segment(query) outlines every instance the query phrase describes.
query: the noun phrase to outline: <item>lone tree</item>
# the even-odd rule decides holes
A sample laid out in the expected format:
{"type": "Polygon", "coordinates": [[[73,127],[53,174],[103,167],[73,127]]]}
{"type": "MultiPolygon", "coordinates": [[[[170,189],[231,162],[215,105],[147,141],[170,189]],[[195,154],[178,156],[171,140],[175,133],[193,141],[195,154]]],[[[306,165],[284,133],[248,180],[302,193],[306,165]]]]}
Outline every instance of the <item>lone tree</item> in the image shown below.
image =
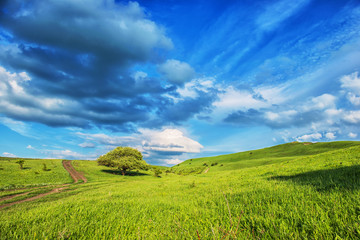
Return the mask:
{"type": "Polygon", "coordinates": [[[101,165],[109,167],[115,167],[121,170],[122,175],[126,175],[125,174],[127,170],[138,169],[147,170],[148,168],[148,164],[142,159],[142,155],[141,152],[133,148],[129,147],[118,147],[104,155],[100,156],[97,160],[98,164],[101,165]]]}
{"type": "Polygon", "coordinates": [[[20,159],[15,162],[17,163],[20,165],[20,169],[21,169],[25,168],[23,166],[25,162],[23,159],[20,159]]]}

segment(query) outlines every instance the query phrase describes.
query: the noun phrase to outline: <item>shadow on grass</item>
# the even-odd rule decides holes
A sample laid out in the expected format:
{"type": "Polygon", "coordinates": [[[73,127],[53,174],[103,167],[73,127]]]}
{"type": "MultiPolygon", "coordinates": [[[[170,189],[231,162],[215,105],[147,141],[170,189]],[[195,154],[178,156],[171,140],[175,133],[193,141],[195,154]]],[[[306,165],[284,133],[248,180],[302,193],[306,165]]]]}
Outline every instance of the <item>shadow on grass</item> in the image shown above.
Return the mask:
{"type": "MultiPolygon", "coordinates": [[[[140,176],[149,175],[149,174],[133,171],[126,171],[126,174],[124,175],[129,176],[140,176]]],[[[119,170],[109,170],[105,169],[107,170],[100,170],[103,172],[112,174],[117,175],[122,175],[122,172],[119,170]]]]}
{"type": "Polygon", "coordinates": [[[333,169],[319,170],[313,171],[287,176],[275,176],[268,179],[271,180],[291,181],[294,183],[304,185],[310,185],[315,187],[317,191],[329,191],[334,189],[339,190],[348,190],[352,191],[360,188],[360,168],[359,164],[354,166],[350,166],[333,169]]]}

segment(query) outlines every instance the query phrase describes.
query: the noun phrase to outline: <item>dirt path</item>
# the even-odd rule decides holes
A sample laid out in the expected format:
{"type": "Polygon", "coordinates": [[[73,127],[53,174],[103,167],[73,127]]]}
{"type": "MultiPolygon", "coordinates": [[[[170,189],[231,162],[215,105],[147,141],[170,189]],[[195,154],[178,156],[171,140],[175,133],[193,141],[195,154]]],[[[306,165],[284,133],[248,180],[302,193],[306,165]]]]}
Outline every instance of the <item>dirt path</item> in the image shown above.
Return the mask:
{"type": "Polygon", "coordinates": [[[30,193],[31,192],[24,192],[26,193],[21,193],[8,196],[6,196],[2,198],[0,198],[0,203],[2,201],[9,200],[16,197],[26,195],[30,193]]]}
{"type": "Polygon", "coordinates": [[[83,175],[82,173],[76,171],[73,167],[70,160],[63,160],[62,162],[64,167],[69,173],[73,179],[74,181],[74,183],[76,183],[80,180],[82,180],[85,184],[87,181],[87,180],[83,175]]]}
{"type": "MultiPolygon", "coordinates": [[[[43,197],[48,195],[60,192],[65,189],[67,189],[69,184],[65,184],[61,186],[63,187],[57,187],[46,193],[43,193],[32,197],[17,201],[1,205],[0,204],[0,209],[21,203],[35,200],[43,197]]],[[[73,167],[70,160],[63,160],[63,163],[62,161],[64,167],[69,173],[73,179],[75,184],[76,183],[80,180],[82,180],[84,184],[85,182],[86,184],[87,180],[83,175],[82,173],[76,171],[73,167]]],[[[26,195],[30,193],[31,191],[23,193],[22,193],[4,197],[0,199],[0,201],[9,200],[16,197],[26,195]]]]}

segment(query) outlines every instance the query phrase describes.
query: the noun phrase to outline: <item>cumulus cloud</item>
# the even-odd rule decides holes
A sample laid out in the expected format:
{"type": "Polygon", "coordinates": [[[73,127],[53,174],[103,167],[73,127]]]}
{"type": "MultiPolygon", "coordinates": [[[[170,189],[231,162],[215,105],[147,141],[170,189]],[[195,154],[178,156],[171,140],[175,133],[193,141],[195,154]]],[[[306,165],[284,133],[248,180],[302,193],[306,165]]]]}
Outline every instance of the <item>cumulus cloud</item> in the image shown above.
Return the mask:
{"type": "Polygon", "coordinates": [[[360,94],[360,79],[358,75],[358,72],[355,72],[348,75],[345,75],[340,79],[341,85],[342,88],[350,90],[355,92],[359,94],[360,94]]]}
{"type": "Polygon", "coordinates": [[[313,97],[311,100],[311,103],[310,103],[304,107],[307,109],[314,109],[319,110],[335,108],[336,104],[335,105],[336,97],[330,94],[324,94],[317,97],[313,97]]]}
{"type": "Polygon", "coordinates": [[[199,143],[185,136],[184,136],[183,132],[177,129],[166,129],[160,132],[155,130],[142,129],[140,131],[142,135],[143,141],[142,139],[142,144],[143,148],[147,151],[162,152],[188,153],[199,153],[203,146],[199,143]]]}
{"type": "Polygon", "coordinates": [[[345,122],[351,123],[352,124],[356,124],[360,122],[360,112],[359,110],[357,111],[349,111],[346,113],[345,113],[343,118],[345,122]]]}
{"type": "Polygon", "coordinates": [[[318,133],[314,133],[312,134],[306,134],[296,138],[297,141],[304,142],[319,140],[322,138],[322,134],[318,133]]]}
{"type": "Polygon", "coordinates": [[[352,138],[356,138],[358,135],[358,134],[351,132],[348,134],[348,137],[352,138]]]}
{"type": "Polygon", "coordinates": [[[13,157],[13,158],[17,157],[17,156],[11,153],[7,152],[3,152],[2,155],[5,157],[13,157]]]}
{"type": "Polygon", "coordinates": [[[329,132],[325,134],[325,137],[330,140],[334,140],[336,137],[334,133],[330,132],[329,132]]]}
{"type": "Polygon", "coordinates": [[[29,145],[25,148],[30,149],[35,149],[33,146],[29,145]]]}
{"type": "Polygon", "coordinates": [[[169,59],[158,67],[159,72],[163,74],[169,82],[180,85],[184,84],[184,83],[189,81],[194,77],[195,73],[194,69],[188,64],[174,59],[169,59]]]}
{"type": "Polygon", "coordinates": [[[354,72],[354,73],[348,75],[344,75],[344,76],[340,78],[341,86],[346,92],[347,90],[347,98],[353,105],[358,106],[360,105],[360,77],[358,76],[358,72],[354,72]]]}

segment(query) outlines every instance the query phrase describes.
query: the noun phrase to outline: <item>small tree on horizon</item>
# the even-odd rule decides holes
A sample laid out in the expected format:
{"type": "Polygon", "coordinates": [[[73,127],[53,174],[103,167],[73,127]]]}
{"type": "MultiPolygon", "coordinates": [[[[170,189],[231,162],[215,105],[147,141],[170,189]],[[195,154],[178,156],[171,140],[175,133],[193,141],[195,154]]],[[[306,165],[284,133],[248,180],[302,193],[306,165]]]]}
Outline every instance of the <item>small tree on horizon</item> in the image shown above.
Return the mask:
{"type": "Polygon", "coordinates": [[[129,147],[123,147],[121,146],[116,148],[104,155],[100,156],[97,160],[98,164],[104,166],[118,168],[121,172],[123,176],[124,176],[127,170],[139,169],[146,170],[148,169],[148,164],[143,160],[141,152],[136,149],[129,147]]]}
{"type": "Polygon", "coordinates": [[[23,159],[20,159],[15,162],[18,163],[20,165],[20,169],[23,169],[23,166],[25,162],[23,159]]]}

